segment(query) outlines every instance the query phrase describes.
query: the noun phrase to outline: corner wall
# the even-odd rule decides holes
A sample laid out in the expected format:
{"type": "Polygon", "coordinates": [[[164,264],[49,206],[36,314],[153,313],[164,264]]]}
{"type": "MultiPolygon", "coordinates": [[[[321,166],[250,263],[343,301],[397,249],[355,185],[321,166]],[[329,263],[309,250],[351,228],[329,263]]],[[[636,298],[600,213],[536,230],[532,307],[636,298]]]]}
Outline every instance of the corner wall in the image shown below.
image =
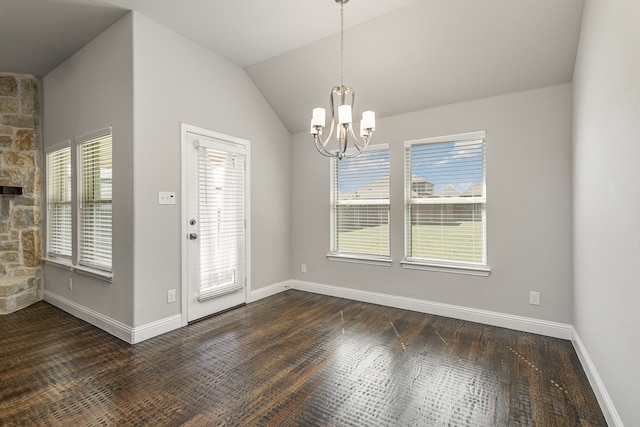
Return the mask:
{"type": "Polygon", "coordinates": [[[44,265],[45,289],[45,299],[70,311],[74,314],[113,333],[119,332],[124,333],[133,323],[133,159],[133,119],[132,96],[133,90],[132,17],[128,14],[43,78],[43,133],[45,150],[64,142],[112,124],[113,146],[113,283],[74,272],[60,266],[49,264],[44,265]],[[73,289],[69,289],[69,278],[73,281],[73,289]]]}
{"type": "Polygon", "coordinates": [[[640,2],[625,0],[586,0],[580,41],[574,75],[573,166],[574,288],[574,326],[593,365],[591,375],[596,374],[609,396],[598,396],[610,414],[608,421],[614,425],[640,426],[640,330],[640,197],[640,175],[638,168],[640,161],[640,25],[640,2]]]}
{"type": "Polygon", "coordinates": [[[292,137],[292,198],[293,207],[291,276],[296,280],[388,295],[569,324],[572,320],[571,186],[571,85],[563,84],[555,86],[450,105],[378,120],[374,143],[390,143],[391,159],[391,253],[393,265],[389,267],[330,261],[326,258],[329,248],[329,160],[317,153],[307,132],[292,137]],[[487,219],[489,278],[456,274],[402,269],[399,263],[403,256],[403,154],[403,141],[484,129],[487,131],[487,219]],[[529,290],[541,291],[541,306],[529,305],[529,290]],[[302,263],[307,265],[307,273],[300,273],[302,263]]]}
{"type": "Polygon", "coordinates": [[[249,140],[251,145],[251,288],[255,290],[290,279],[290,219],[291,215],[290,182],[290,135],[242,68],[138,13],[134,13],[134,41],[135,189],[135,326],[173,318],[181,312],[181,253],[182,233],[181,202],[181,122],[249,140]],[[158,205],[158,191],[176,191],[176,205],[158,205]],[[175,303],[167,304],[168,289],[178,289],[178,298],[175,303]]]}

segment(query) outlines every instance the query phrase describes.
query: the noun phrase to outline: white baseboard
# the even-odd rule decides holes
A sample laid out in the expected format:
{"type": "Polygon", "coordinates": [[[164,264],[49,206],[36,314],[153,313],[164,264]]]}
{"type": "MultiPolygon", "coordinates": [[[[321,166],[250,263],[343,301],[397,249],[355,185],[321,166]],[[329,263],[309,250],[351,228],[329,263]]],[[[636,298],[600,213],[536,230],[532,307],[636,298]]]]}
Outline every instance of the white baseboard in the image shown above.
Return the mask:
{"type": "Polygon", "coordinates": [[[575,350],[589,380],[591,386],[594,392],[609,426],[623,427],[622,421],[594,365],[588,354],[586,349],[579,336],[576,330],[573,328],[573,333],[572,342],[575,350]]]}
{"type": "Polygon", "coordinates": [[[291,287],[291,281],[285,281],[277,283],[264,287],[260,288],[256,290],[251,290],[247,297],[247,303],[251,303],[273,295],[277,294],[286,290],[291,287]]]}
{"type": "Polygon", "coordinates": [[[135,344],[145,340],[165,333],[178,328],[182,327],[182,315],[177,315],[133,328],[123,323],[102,314],[49,291],[44,291],[44,300],[49,303],[72,315],[85,321],[126,342],[131,344],[135,344]]]}
{"type": "Polygon", "coordinates": [[[44,290],[44,300],[49,303],[72,315],[85,321],[128,343],[132,343],[132,328],[125,324],[95,311],[70,300],[54,293],[50,291],[44,290]]]}
{"type": "Polygon", "coordinates": [[[296,280],[290,280],[289,285],[294,289],[315,293],[397,308],[459,319],[526,332],[570,340],[572,335],[572,325],[489,311],[411,298],[321,284],[296,280]]]}
{"type": "Polygon", "coordinates": [[[131,343],[135,344],[143,341],[163,334],[182,327],[182,314],[178,314],[173,316],[133,328],[131,339],[131,343]]]}

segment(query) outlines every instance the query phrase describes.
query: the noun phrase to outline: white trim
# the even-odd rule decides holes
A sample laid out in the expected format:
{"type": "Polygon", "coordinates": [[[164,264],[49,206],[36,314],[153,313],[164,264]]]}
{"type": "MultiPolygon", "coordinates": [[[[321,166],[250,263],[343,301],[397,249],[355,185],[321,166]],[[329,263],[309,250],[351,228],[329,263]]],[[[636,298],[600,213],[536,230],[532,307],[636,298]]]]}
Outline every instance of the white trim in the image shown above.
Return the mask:
{"type": "Polygon", "coordinates": [[[486,277],[490,275],[490,267],[483,265],[463,265],[431,263],[427,261],[422,261],[402,260],[400,263],[402,267],[406,269],[419,270],[453,273],[486,277]]]}
{"type": "Polygon", "coordinates": [[[181,290],[181,310],[182,326],[188,325],[188,315],[187,311],[188,301],[188,273],[187,268],[188,264],[187,251],[187,242],[186,237],[188,233],[187,221],[188,219],[188,201],[186,201],[188,188],[188,178],[187,169],[188,161],[187,150],[189,149],[187,141],[187,134],[191,127],[190,125],[181,122],[180,129],[181,159],[181,194],[182,196],[181,217],[180,221],[181,225],[181,290]]]}
{"type": "Polygon", "coordinates": [[[71,146],[71,141],[72,140],[68,139],[64,141],[51,146],[46,148],[45,151],[45,156],[57,151],[72,147],[71,146]]]}
{"type": "Polygon", "coordinates": [[[70,259],[63,258],[43,257],[42,259],[46,264],[61,268],[98,279],[111,283],[113,281],[114,273],[79,265],[73,265],[70,259]]]}
{"type": "Polygon", "coordinates": [[[245,278],[245,302],[248,303],[252,292],[251,287],[251,175],[251,141],[245,139],[229,135],[181,122],[180,127],[181,161],[181,188],[182,192],[181,221],[181,306],[182,326],[186,326],[188,322],[188,273],[187,242],[186,237],[188,233],[187,221],[188,217],[188,160],[187,151],[189,147],[186,134],[190,133],[242,146],[245,150],[244,154],[245,160],[245,278]]]}
{"type": "Polygon", "coordinates": [[[73,269],[73,265],[71,264],[71,260],[70,260],[66,258],[61,258],[43,257],[42,259],[46,264],[65,269],[66,270],[72,271],[73,269]]]}
{"type": "Polygon", "coordinates": [[[75,272],[108,282],[112,282],[114,275],[112,272],[89,267],[82,265],[73,265],[73,271],[75,272]]]}
{"type": "Polygon", "coordinates": [[[381,305],[469,321],[553,337],[570,340],[572,336],[572,325],[495,312],[417,299],[334,286],[296,280],[291,280],[291,285],[293,289],[381,305]]]}
{"type": "Polygon", "coordinates": [[[44,290],[44,300],[49,303],[74,316],[130,344],[135,344],[182,327],[181,314],[176,315],[133,328],[125,324],[49,291],[44,290]]]}
{"type": "Polygon", "coordinates": [[[155,337],[182,327],[182,318],[181,313],[173,316],[166,318],[133,328],[131,338],[131,343],[135,344],[151,338],[155,337]]]}
{"type": "Polygon", "coordinates": [[[122,340],[131,344],[133,329],[129,326],[123,323],[102,314],[49,291],[44,290],[44,300],[49,303],[72,315],[93,325],[122,340]]]}
{"type": "Polygon", "coordinates": [[[369,257],[362,255],[357,255],[333,254],[329,253],[331,254],[327,254],[327,259],[331,261],[336,261],[343,262],[364,264],[373,265],[384,266],[388,267],[392,265],[392,260],[389,258],[385,258],[369,257]]]}
{"type": "MultiPolygon", "coordinates": [[[[390,143],[382,143],[378,144],[374,143],[375,144],[368,144],[366,148],[363,152],[379,151],[384,150],[388,150],[390,145],[388,144],[390,143]]],[[[355,147],[351,147],[346,150],[345,153],[346,156],[354,154],[358,151],[355,147]]]]}
{"type": "Polygon", "coordinates": [[[111,137],[113,134],[112,124],[107,126],[93,131],[90,131],[74,138],[73,140],[75,145],[77,145],[97,139],[103,138],[110,135],[111,137]]]}
{"type": "Polygon", "coordinates": [[[486,140],[486,130],[482,130],[480,131],[474,131],[462,133],[447,135],[432,137],[410,140],[404,142],[404,148],[409,147],[413,145],[420,144],[425,144],[445,142],[458,142],[465,141],[486,140]]]}
{"type": "Polygon", "coordinates": [[[618,427],[623,427],[623,423],[594,365],[588,354],[586,349],[577,332],[573,326],[572,331],[573,335],[572,340],[573,345],[576,352],[586,374],[590,384],[599,403],[608,425],[618,427]]]}
{"type": "Polygon", "coordinates": [[[247,304],[252,303],[257,301],[277,294],[285,291],[291,288],[291,281],[284,281],[282,282],[276,283],[268,286],[262,287],[256,290],[253,290],[249,292],[247,300],[247,304]]]}

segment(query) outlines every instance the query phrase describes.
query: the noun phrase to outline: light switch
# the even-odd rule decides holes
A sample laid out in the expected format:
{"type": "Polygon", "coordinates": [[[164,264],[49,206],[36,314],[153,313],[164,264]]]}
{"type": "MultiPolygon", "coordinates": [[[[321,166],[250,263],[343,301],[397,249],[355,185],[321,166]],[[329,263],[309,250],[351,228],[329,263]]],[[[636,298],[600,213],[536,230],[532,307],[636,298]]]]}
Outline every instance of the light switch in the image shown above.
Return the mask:
{"type": "Polygon", "coordinates": [[[158,194],[158,203],[161,205],[175,205],[176,203],[176,193],[174,192],[159,191],[158,194]]]}

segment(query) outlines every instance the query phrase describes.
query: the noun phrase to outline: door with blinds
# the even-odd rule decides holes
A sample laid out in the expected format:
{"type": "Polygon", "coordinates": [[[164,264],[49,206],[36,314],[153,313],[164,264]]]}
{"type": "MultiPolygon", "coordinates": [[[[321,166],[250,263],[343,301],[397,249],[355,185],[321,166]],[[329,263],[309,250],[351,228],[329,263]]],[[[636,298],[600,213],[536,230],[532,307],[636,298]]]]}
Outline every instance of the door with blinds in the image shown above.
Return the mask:
{"type": "Polygon", "coordinates": [[[187,195],[188,211],[186,216],[187,266],[187,320],[192,321],[246,303],[247,263],[247,232],[246,228],[247,174],[246,167],[248,152],[248,141],[204,131],[186,133],[187,167],[187,195]]]}

